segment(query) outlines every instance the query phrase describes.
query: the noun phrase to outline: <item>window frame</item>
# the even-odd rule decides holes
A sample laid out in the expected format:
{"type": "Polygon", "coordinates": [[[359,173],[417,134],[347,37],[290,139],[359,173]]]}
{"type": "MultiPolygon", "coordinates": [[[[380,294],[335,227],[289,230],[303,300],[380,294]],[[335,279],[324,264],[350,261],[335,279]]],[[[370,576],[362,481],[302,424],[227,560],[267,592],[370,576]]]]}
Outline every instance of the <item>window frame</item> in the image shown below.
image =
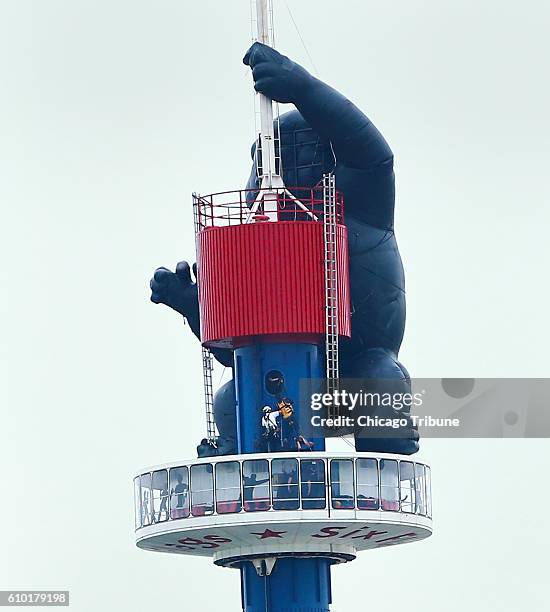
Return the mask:
{"type": "Polygon", "coordinates": [[[422,516],[427,516],[426,497],[425,465],[421,463],[415,463],[415,514],[422,516]],[[417,469],[419,467],[421,468],[422,474],[417,474],[417,469]],[[416,484],[420,484],[420,501],[419,498],[419,493],[418,495],[419,488],[416,484]]]}
{"type": "MultiPolygon", "coordinates": [[[[245,512],[263,512],[271,510],[271,463],[270,459],[260,458],[258,459],[248,459],[242,460],[241,474],[242,482],[243,508],[245,512]],[[267,473],[268,479],[266,483],[252,487],[245,485],[244,481],[246,464],[252,463],[256,463],[258,462],[265,462],[267,465],[267,473]],[[254,489],[259,486],[260,487],[267,487],[267,496],[255,500],[253,496],[249,501],[245,497],[245,489],[252,488],[254,493],[254,489]],[[267,500],[268,508],[258,507],[260,508],[255,508],[255,504],[264,504],[267,500]],[[247,509],[247,503],[249,506],[247,509]]],[[[255,473],[259,470],[255,470],[250,473],[255,473]]]]}
{"type": "Polygon", "coordinates": [[[160,517],[160,509],[162,506],[162,501],[163,497],[167,499],[168,503],[170,498],[169,491],[169,481],[168,470],[165,468],[156,470],[151,473],[151,481],[152,503],[152,513],[153,523],[158,523],[167,522],[169,515],[169,511],[167,508],[166,514],[166,518],[158,521],[156,517],[157,511],[155,507],[155,502],[158,500],[155,497],[155,491],[160,490],[154,487],[155,475],[164,472],[166,475],[166,487],[165,489],[168,493],[164,497],[161,493],[158,499],[159,503],[159,508],[158,512],[160,517]]]}
{"type": "Polygon", "coordinates": [[[133,483],[134,487],[134,506],[135,520],[134,522],[135,526],[135,530],[142,528],[142,520],[141,497],[141,475],[134,477],[133,483]]]}
{"type": "Polygon", "coordinates": [[[271,485],[271,506],[274,511],[288,510],[290,511],[299,510],[301,506],[300,466],[299,465],[298,459],[293,457],[294,458],[272,458],[270,461],[271,473],[271,477],[270,481],[271,485]],[[296,483],[288,485],[280,484],[274,484],[273,480],[275,475],[273,471],[273,464],[280,461],[283,466],[285,462],[291,462],[292,460],[295,464],[296,483]],[[275,491],[286,486],[291,487],[298,492],[295,498],[282,499],[280,500],[275,497],[275,491]],[[290,505],[287,507],[278,507],[278,504],[284,504],[286,503],[290,505]],[[291,505],[296,505],[296,507],[291,507],[291,505]]]}
{"type": "Polygon", "coordinates": [[[152,476],[151,472],[146,472],[140,475],[140,500],[141,512],[140,514],[142,527],[146,527],[151,525],[155,522],[152,519],[152,489],[151,485],[152,481],[152,476]],[[144,522],[143,517],[144,517],[143,504],[143,492],[144,488],[143,483],[143,478],[149,477],[149,485],[147,489],[149,496],[149,503],[148,522],[144,522]]]}
{"type": "Polygon", "coordinates": [[[214,514],[215,504],[215,494],[214,469],[212,463],[198,463],[190,466],[189,475],[190,505],[190,513],[192,517],[197,517],[210,516],[214,514]],[[196,471],[201,468],[208,468],[208,465],[211,469],[210,474],[211,488],[193,490],[193,471],[196,471]],[[211,503],[195,504],[193,499],[195,493],[203,493],[211,491],[211,503]],[[194,512],[194,506],[198,507],[204,507],[206,511],[198,514],[194,512]],[[207,511],[207,507],[211,505],[211,510],[207,511]]]}
{"type": "Polygon", "coordinates": [[[190,514],[191,500],[190,470],[188,465],[184,465],[180,466],[174,466],[169,469],[169,479],[168,483],[169,489],[169,512],[170,520],[179,520],[189,518],[190,514]],[[182,493],[171,492],[172,482],[172,477],[171,479],[172,472],[176,472],[182,470],[186,477],[187,492],[186,494],[182,493]],[[181,509],[185,512],[180,516],[173,517],[174,510],[180,509],[178,506],[172,508],[172,499],[180,495],[185,495],[185,500],[184,505],[181,509]]]}
{"type": "Polygon", "coordinates": [[[391,459],[381,458],[379,467],[380,477],[380,509],[387,512],[400,512],[400,492],[399,469],[399,461],[396,459],[391,459]],[[395,464],[395,473],[397,486],[385,485],[382,483],[383,469],[384,462],[395,464]],[[396,497],[395,501],[384,497],[384,491],[389,489],[396,489],[396,497]],[[394,504],[397,506],[393,508],[383,506],[385,501],[387,505],[394,504]]]}
{"type": "MultiPolygon", "coordinates": [[[[356,509],[356,503],[355,472],[354,459],[346,458],[335,458],[330,460],[330,503],[331,509],[338,510],[352,510],[356,509]],[[348,499],[354,503],[351,507],[336,507],[334,504],[336,498],[342,496],[334,496],[334,486],[336,483],[340,485],[342,484],[342,480],[334,481],[333,478],[333,466],[335,462],[341,463],[343,462],[351,464],[351,476],[352,494],[351,499],[348,499]]],[[[348,501],[347,497],[345,501],[348,501]]]]}
{"type": "MultiPolygon", "coordinates": [[[[376,511],[380,509],[381,505],[380,474],[380,466],[377,458],[371,457],[358,457],[355,461],[355,474],[356,484],[355,488],[356,506],[358,510],[372,511],[376,511]],[[359,508],[359,491],[360,487],[372,487],[376,486],[376,497],[374,498],[376,502],[376,506],[372,508],[359,508]],[[359,483],[359,477],[360,470],[359,466],[361,461],[373,462],[376,470],[376,483],[359,483]]],[[[372,497],[365,497],[366,500],[372,500],[372,497]]]]}
{"type": "Polygon", "coordinates": [[[309,459],[299,459],[299,480],[300,492],[301,508],[309,510],[323,510],[327,509],[327,469],[326,462],[323,458],[309,459]],[[323,481],[307,481],[313,484],[322,484],[323,492],[323,498],[315,497],[304,497],[303,490],[302,488],[306,482],[303,477],[303,464],[308,462],[322,465],[323,475],[322,474],[323,481]],[[304,508],[304,502],[317,502],[316,501],[323,502],[322,506],[318,508],[304,508]]]}
{"type": "MultiPolygon", "coordinates": [[[[243,491],[242,462],[237,460],[232,461],[223,461],[215,463],[214,474],[214,481],[215,513],[220,515],[233,514],[238,513],[243,511],[243,491]],[[239,500],[224,500],[221,502],[218,499],[218,470],[220,466],[228,465],[230,464],[236,464],[238,467],[238,473],[239,487],[238,485],[239,496],[239,500]],[[218,508],[219,503],[234,503],[235,501],[237,504],[237,510],[229,511],[220,511],[218,508]]],[[[227,489],[232,490],[237,489],[237,487],[228,487],[227,489]]]]}
{"type": "Polygon", "coordinates": [[[425,481],[426,505],[426,516],[431,519],[432,517],[432,509],[431,476],[431,467],[428,465],[424,465],[425,469],[426,477],[425,481]]]}
{"type": "MultiPolygon", "coordinates": [[[[416,514],[417,493],[416,492],[416,470],[414,461],[404,460],[399,460],[399,497],[400,511],[407,514],[416,514]],[[413,485],[412,492],[412,499],[407,502],[409,509],[408,510],[404,509],[403,504],[404,503],[403,496],[402,484],[403,480],[401,476],[401,466],[404,464],[410,465],[412,467],[412,481],[413,485]]],[[[409,478],[404,481],[410,481],[411,479],[409,478]]]]}

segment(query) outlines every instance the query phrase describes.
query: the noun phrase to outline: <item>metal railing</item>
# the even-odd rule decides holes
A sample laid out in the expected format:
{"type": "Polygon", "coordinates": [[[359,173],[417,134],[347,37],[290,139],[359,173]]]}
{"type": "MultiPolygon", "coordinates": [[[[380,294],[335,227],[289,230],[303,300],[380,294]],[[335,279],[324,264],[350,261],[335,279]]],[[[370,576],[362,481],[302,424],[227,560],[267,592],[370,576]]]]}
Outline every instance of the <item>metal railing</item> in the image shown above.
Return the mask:
{"type": "MultiPolygon", "coordinates": [[[[263,209],[263,203],[256,209],[251,218],[251,209],[258,200],[258,195],[262,190],[241,190],[215,193],[208,195],[193,194],[193,199],[195,219],[195,227],[197,232],[207,228],[216,227],[223,227],[246,224],[252,221],[274,220],[279,222],[284,221],[304,221],[323,222],[325,211],[325,202],[323,185],[311,188],[297,187],[285,188],[274,195],[276,202],[276,220],[270,210],[268,215],[263,209]]],[[[334,192],[335,208],[335,219],[337,224],[344,224],[344,203],[342,194],[334,192]]]]}

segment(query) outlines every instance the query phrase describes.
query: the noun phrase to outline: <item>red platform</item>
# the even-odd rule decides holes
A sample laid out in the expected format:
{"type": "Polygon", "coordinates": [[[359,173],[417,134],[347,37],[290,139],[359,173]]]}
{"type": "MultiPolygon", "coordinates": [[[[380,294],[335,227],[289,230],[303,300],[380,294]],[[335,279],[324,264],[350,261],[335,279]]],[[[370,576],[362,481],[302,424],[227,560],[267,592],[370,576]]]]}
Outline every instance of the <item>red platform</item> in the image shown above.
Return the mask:
{"type": "MultiPolygon", "coordinates": [[[[199,292],[202,343],[210,347],[232,347],[246,345],[253,337],[266,336],[273,340],[283,335],[286,342],[304,340],[323,341],[325,333],[325,300],[323,223],[312,221],[267,221],[220,227],[207,227],[198,232],[197,255],[200,274],[199,292]]],[[[347,234],[346,227],[341,223],[337,227],[337,254],[339,317],[339,331],[342,336],[351,336],[347,234]]]]}

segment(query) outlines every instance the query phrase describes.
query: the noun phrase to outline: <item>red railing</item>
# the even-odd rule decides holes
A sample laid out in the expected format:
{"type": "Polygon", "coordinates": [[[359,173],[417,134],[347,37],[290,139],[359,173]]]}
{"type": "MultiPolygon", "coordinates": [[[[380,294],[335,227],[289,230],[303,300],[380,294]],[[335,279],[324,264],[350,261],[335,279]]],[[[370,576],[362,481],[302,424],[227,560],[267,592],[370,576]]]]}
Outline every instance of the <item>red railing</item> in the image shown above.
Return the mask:
{"type": "MultiPolygon", "coordinates": [[[[197,231],[211,227],[223,227],[263,221],[304,221],[323,222],[324,216],[324,193],[322,187],[307,188],[299,187],[294,187],[279,191],[271,196],[268,189],[258,190],[242,190],[222,192],[203,196],[193,193],[193,199],[196,227],[197,231]],[[264,191],[264,198],[258,202],[258,196],[264,191]]],[[[336,193],[337,224],[344,224],[344,203],[342,194],[336,193]]]]}

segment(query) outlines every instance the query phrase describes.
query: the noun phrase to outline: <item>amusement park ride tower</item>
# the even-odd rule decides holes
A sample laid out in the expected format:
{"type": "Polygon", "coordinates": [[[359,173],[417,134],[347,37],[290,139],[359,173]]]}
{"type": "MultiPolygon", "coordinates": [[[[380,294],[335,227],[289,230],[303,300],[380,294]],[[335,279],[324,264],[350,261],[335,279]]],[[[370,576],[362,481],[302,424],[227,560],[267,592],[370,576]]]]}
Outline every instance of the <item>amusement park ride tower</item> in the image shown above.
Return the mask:
{"type": "MultiPolygon", "coordinates": [[[[298,425],[309,407],[300,401],[302,382],[325,378],[329,392],[338,382],[338,339],[351,335],[347,238],[343,203],[332,174],[325,174],[321,184],[313,188],[286,187],[283,183],[278,132],[271,99],[258,93],[261,124],[256,155],[259,189],[194,196],[197,259],[200,272],[199,295],[208,434],[209,441],[215,445],[216,429],[212,415],[211,348],[233,349],[237,420],[237,454],[205,458],[147,469],[134,478],[136,507],[136,545],[147,550],[211,557],[216,565],[240,570],[243,609],[247,612],[274,611],[297,612],[328,611],[331,600],[330,568],[332,564],[351,561],[363,550],[416,541],[431,535],[430,467],[405,455],[374,453],[326,453],[324,439],[301,435],[298,425]]],[[[272,46],[272,14],[267,0],[256,0],[257,40],[272,46]]]]}

